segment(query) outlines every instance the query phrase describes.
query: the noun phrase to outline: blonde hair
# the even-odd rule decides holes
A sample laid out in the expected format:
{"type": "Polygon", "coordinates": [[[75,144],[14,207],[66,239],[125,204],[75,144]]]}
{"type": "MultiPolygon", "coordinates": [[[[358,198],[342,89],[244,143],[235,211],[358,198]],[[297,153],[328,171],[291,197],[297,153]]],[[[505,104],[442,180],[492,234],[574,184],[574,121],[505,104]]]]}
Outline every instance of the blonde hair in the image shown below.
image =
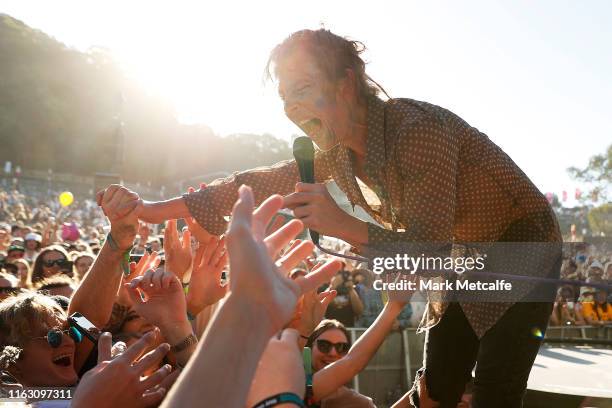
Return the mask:
{"type": "Polygon", "coordinates": [[[60,321],[65,320],[67,316],[59,304],[49,297],[36,293],[24,293],[22,294],[10,297],[0,302],[0,369],[5,369],[17,360],[25,344],[33,337],[38,336],[36,329],[42,327],[47,327],[50,318],[60,321]]]}

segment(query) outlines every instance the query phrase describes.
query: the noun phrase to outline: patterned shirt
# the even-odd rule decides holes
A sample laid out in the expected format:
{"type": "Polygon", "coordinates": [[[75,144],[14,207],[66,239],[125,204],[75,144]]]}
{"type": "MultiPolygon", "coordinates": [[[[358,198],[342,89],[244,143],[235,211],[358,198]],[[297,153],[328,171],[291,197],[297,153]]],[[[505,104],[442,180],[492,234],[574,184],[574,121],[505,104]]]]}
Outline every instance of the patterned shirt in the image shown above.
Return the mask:
{"type": "MultiPolygon", "coordinates": [[[[390,99],[386,101],[373,97],[368,100],[368,123],[367,146],[364,170],[367,180],[363,180],[379,199],[376,203],[367,201],[357,179],[352,151],[341,145],[329,151],[315,153],[315,178],[318,183],[333,179],[347,196],[353,206],[358,205],[370,214],[381,226],[368,223],[368,245],[382,245],[387,242],[495,242],[508,237],[507,230],[512,225],[520,225],[512,230],[511,239],[526,242],[559,242],[561,237],[556,219],[547,200],[513,161],[485,135],[448,110],[431,104],[410,99],[390,99]],[[516,224],[520,220],[530,220],[524,224],[516,224]]],[[[287,160],[274,165],[236,173],[227,178],[214,181],[206,189],[184,196],[190,212],[203,227],[213,234],[222,234],[227,226],[224,216],[230,215],[240,185],[247,184],[253,188],[257,204],[274,193],[285,195],[293,192],[300,173],[294,160],[287,160]]],[[[511,303],[483,303],[462,304],[462,308],[479,338],[503,315],[511,303]]],[[[430,326],[439,320],[446,307],[442,303],[429,310],[430,326]]]]}

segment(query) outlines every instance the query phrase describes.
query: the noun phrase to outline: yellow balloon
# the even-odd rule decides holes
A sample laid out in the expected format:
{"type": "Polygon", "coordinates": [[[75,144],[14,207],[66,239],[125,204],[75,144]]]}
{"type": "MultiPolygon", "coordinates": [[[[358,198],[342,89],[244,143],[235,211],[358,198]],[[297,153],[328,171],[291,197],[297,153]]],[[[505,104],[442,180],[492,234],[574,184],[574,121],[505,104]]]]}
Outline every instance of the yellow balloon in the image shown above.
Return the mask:
{"type": "Polygon", "coordinates": [[[62,207],[66,207],[73,203],[74,198],[72,193],[68,191],[65,192],[62,192],[59,196],[59,201],[62,207]]]}

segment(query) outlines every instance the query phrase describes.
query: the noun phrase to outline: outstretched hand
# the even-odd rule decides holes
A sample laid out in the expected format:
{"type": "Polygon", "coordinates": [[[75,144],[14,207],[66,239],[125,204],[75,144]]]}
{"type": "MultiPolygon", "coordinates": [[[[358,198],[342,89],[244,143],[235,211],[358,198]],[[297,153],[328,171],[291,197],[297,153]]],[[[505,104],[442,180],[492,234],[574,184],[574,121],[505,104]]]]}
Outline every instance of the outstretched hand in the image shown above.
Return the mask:
{"type": "Polygon", "coordinates": [[[189,287],[186,298],[188,311],[194,316],[198,314],[206,307],[215,303],[225,296],[227,289],[227,285],[221,285],[221,277],[223,270],[227,263],[228,256],[225,247],[225,238],[218,239],[214,237],[206,244],[200,244],[195,256],[189,287]]]}
{"type": "Polygon", "coordinates": [[[165,265],[166,269],[173,273],[181,280],[191,265],[192,260],[191,249],[191,233],[189,229],[186,229],[180,238],[177,229],[177,220],[170,220],[166,223],[166,227],[164,233],[164,242],[163,244],[165,256],[165,265]]]}
{"type": "Polygon", "coordinates": [[[168,364],[163,366],[150,375],[145,374],[159,365],[163,358],[171,348],[167,343],[163,343],[152,350],[159,331],[155,330],[148,333],[131,346],[123,353],[112,360],[111,353],[112,340],[109,333],[105,333],[100,336],[98,343],[98,364],[84,375],[77,388],[71,403],[72,407],[78,408],[85,407],[92,408],[113,406],[118,407],[145,407],[154,406],[160,403],[166,393],[166,389],[160,386],[161,382],[171,373],[171,368],[168,364]]]}
{"type": "Polygon", "coordinates": [[[302,230],[303,224],[297,220],[288,223],[266,238],[265,233],[270,220],[283,205],[283,198],[278,195],[271,196],[254,211],[254,198],[251,188],[242,185],[239,190],[239,199],[234,206],[227,237],[231,273],[230,278],[230,289],[232,296],[248,299],[254,304],[265,306],[270,319],[270,335],[282,328],[291,318],[299,298],[304,293],[314,289],[332,277],[341,267],[340,261],[331,261],[316,271],[294,281],[286,277],[273,262],[273,257],[302,230]]]}
{"type": "Polygon", "coordinates": [[[184,293],[181,284],[175,275],[162,269],[146,271],[144,275],[133,279],[126,287],[134,309],[137,314],[143,317],[150,323],[160,328],[165,336],[168,337],[165,329],[173,327],[178,324],[187,322],[186,311],[186,303],[184,293]]]}

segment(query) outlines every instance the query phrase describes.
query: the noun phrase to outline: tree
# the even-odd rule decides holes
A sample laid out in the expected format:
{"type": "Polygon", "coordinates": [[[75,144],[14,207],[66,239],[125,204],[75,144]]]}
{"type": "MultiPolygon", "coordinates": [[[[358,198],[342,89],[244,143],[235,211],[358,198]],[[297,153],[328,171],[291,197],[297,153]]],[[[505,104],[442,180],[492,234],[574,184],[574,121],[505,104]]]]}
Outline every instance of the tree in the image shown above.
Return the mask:
{"type": "Polygon", "coordinates": [[[609,202],[611,197],[612,175],[612,143],[603,154],[596,155],[591,158],[586,168],[580,169],[573,167],[568,168],[568,172],[572,178],[590,184],[592,187],[591,191],[583,196],[584,201],[591,201],[594,203],[601,202],[605,203],[609,202]]]}
{"type": "Polygon", "coordinates": [[[291,158],[291,151],[287,143],[270,135],[234,135],[221,138],[205,125],[186,125],[178,122],[173,106],[158,95],[152,94],[126,75],[110,50],[100,47],[93,47],[84,52],[69,48],[41,31],[32,29],[20,21],[0,12],[0,164],[8,161],[25,169],[90,176],[98,172],[120,172],[123,180],[135,184],[170,187],[178,181],[205,174],[226,173],[262,165],[271,165],[281,160],[291,158]],[[117,163],[120,156],[125,158],[123,163],[117,163]]]}
{"type": "Polygon", "coordinates": [[[604,235],[610,237],[612,236],[612,204],[607,203],[595,208],[591,209],[588,215],[588,219],[590,228],[594,235],[604,235]]]}

